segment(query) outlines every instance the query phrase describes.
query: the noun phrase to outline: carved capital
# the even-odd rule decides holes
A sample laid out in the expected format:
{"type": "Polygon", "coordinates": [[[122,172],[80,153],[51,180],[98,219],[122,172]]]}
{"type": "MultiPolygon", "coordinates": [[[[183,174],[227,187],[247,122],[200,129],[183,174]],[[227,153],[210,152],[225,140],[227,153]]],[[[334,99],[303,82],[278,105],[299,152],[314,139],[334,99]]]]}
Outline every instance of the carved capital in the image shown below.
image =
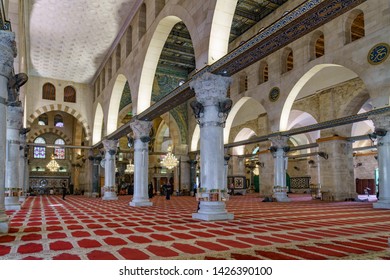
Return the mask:
{"type": "Polygon", "coordinates": [[[5,31],[0,30],[0,51],[1,49],[0,56],[0,75],[4,76],[8,78],[11,75],[13,67],[14,61],[15,56],[16,58],[17,52],[15,39],[15,35],[13,32],[5,31]]]}
{"type": "Polygon", "coordinates": [[[102,142],[104,146],[105,151],[110,153],[112,155],[116,153],[117,149],[118,140],[108,140],[106,139],[102,141],[102,142]]]}
{"type": "Polygon", "coordinates": [[[145,139],[149,137],[150,129],[151,131],[152,123],[149,121],[144,121],[135,119],[135,120],[130,123],[130,126],[134,134],[134,138],[137,139],[145,139]]]}
{"type": "Polygon", "coordinates": [[[283,136],[277,135],[279,136],[270,137],[269,139],[271,142],[271,146],[276,148],[279,149],[279,148],[286,149],[284,148],[289,147],[287,143],[289,138],[288,136],[283,136]]]}
{"type": "Polygon", "coordinates": [[[390,112],[387,112],[387,113],[376,115],[369,116],[369,119],[373,121],[375,128],[375,130],[381,129],[389,132],[390,134],[390,112]]]}
{"type": "Polygon", "coordinates": [[[190,82],[190,86],[195,92],[196,100],[204,106],[217,105],[221,102],[225,101],[228,88],[232,80],[230,77],[225,77],[218,75],[212,74],[207,72],[195,80],[190,82]]]}

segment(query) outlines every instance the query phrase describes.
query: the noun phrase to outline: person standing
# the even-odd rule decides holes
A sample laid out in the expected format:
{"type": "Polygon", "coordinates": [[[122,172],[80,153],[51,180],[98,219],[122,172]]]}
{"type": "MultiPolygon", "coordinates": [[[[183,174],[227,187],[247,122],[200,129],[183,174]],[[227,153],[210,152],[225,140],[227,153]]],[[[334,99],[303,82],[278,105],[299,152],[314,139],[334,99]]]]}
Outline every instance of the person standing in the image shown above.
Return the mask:
{"type": "Polygon", "coordinates": [[[62,199],[65,200],[65,197],[67,193],[67,189],[66,184],[65,182],[62,182],[62,199]]]}

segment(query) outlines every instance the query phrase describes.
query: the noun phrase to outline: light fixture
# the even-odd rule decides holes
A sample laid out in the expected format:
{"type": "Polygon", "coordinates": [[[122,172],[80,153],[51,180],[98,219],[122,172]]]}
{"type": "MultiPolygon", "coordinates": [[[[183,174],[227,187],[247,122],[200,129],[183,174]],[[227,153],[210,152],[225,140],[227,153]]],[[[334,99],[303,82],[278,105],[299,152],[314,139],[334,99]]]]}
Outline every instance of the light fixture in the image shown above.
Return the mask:
{"type": "MultiPolygon", "coordinates": [[[[179,162],[178,160],[172,152],[172,147],[170,144],[167,149],[167,153],[164,157],[161,162],[161,165],[165,167],[170,170],[177,166],[179,162]]],[[[169,128],[170,123],[169,112],[168,115],[168,138],[170,138],[170,126],[169,128]]]]}
{"type": "Polygon", "coordinates": [[[126,165],[126,168],[124,172],[127,174],[131,174],[134,173],[134,166],[131,161],[131,158],[129,161],[129,164],[126,165]]]}
{"type": "Polygon", "coordinates": [[[54,157],[54,155],[51,156],[51,161],[47,164],[47,168],[52,172],[57,172],[60,167],[56,161],[54,157]]]}
{"type": "Polygon", "coordinates": [[[170,170],[177,166],[179,161],[178,160],[172,152],[172,147],[171,144],[168,148],[168,152],[167,153],[162,160],[161,163],[163,166],[170,170]]]}

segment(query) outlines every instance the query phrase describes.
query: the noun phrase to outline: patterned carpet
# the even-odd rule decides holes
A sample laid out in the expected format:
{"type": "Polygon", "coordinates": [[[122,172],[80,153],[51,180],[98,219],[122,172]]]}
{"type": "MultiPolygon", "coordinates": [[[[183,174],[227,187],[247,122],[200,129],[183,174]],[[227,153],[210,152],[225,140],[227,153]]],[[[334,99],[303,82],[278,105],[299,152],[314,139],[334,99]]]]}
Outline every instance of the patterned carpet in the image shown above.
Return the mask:
{"type": "Polygon", "coordinates": [[[128,207],[131,196],[120,196],[118,201],[103,201],[98,198],[90,198],[79,196],[68,196],[64,202],[60,196],[45,196],[29,197],[24,203],[21,210],[8,212],[11,220],[9,233],[0,235],[0,260],[9,259],[15,260],[28,259],[62,260],[71,259],[93,260],[189,259],[229,259],[252,260],[262,259],[283,260],[367,259],[382,260],[390,260],[390,251],[388,241],[390,234],[390,210],[372,209],[372,202],[325,202],[311,199],[305,195],[290,195],[292,203],[262,202],[257,193],[243,196],[233,196],[227,203],[228,212],[235,215],[235,220],[207,222],[192,219],[192,213],[198,208],[195,199],[187,196],[173,197],[168,201],[162,196],[153,197],[153,207],[128,207]]]}

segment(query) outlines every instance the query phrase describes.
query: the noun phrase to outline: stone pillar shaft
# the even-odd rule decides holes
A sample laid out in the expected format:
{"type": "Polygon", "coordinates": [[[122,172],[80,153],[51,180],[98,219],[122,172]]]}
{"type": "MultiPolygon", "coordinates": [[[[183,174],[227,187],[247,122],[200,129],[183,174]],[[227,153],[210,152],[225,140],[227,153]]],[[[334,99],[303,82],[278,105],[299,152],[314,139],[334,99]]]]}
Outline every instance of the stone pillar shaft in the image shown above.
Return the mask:
{"type": "Polygon", "coordinates": [[[115,183],[115,156],[117,149],[118,140],[102,140],[103,143],[105,151],[105,182],[103,200],[116,200],[118,199],[117,194],[117,187],[115,183]]]}
{"type": "Polygon", "coordinates": [[[11,32],[5,31],[0,31],[0,101],[0,233],[7,233],[9,229],[9,221],[8,217],[5,213],[5,206],[4,202],[5,190],[5,177],[6,141],[6,119],[7,109],[6,102],[8,95],[8,81],[12,72],[13,68],[14,58],[17,54],[15,40],[15,34],[11,32]]]}
{"type": "Polygon", "coordinates": [[[282,202],[287,202],[291,200],[287,197],[287,193],[286,174],[287,166],[288,160],[287,162],[286,152],[289,148],[288,143],[287,145],[288,137],[286,136],[277,136],[270,138],[272,144],[271,148],[270,148],[274,158],[274,196],[276,200],[282,202]]]}
{"type": "Polygon", "coordinates": [[[130,123],[130,125],[134,134],[134,191],[133,198],[129,205],[134,207],[139,206],[153,206],[152,202],[149,201],[148,192],[148,169],[149,161],[148,163],[149,156],[148,143],[150,140],[149,135],[151,128],[151,122],[145,121],[136,120],[130,123]]]}
{"type": "MultiPolygon", "coordinates": [[[[221,112],[221,105],[231,100],[226,98],[227,89],[231,81],[230,78],[220,76],[209,73],[205,74],[191,82],[190,85],[195,91],[196,95],[197,107],[202,109],[198,112],[194,109],[197,118],[200,126],[200,143],[201,173],[201,187],[206,188],[208,192],[212,189],[217,189],[219,190],[226,189],[224,176],[225,176],[224,159],[223,128],[228,112],[221,112]]],[[[224,201],[219,200],[217,201],[201,201],[198,213],[193,214],[193,218],[204,220],[224,220],[233,219],[233,214],[227,213],[224,201]]]]}
{"type": "Polygon", "coordinates": [[[377,135],[378,167],[379,179],[379,200],[375,203],[373,205],[374,208],[379,208],[390,209],[390,113],[385,114],[371,117],[371,119],[374,123],[375,127],[375,132],[377,135]]]}
{"type": "Polygon", "coordinates": [[[19,148],[21,143],[20,140],[20,130],[22,126],[23,116],[23,109],[19,107],[8,106],[7,111],[7,141],[6,168],[6,180],[5,185],[6,189],[9,193],[5,200],[5,206],[6,210],[20,210],[21,206],[19,199],[19,192],[21,188],[19,180],[20,173],[19,172],[19,166],[20,152],[19,148]]]}
{"type": "Polygon", "coordinates": [[[338,136],[332,136],[334,137],[322,138],[317,140],[319,147],[319,151],[324,152],[329,159],[321,157],[319,162],[320,166],[321,186],[324,200],[344,201],[346,199],[354,199],[357,197],[356,188],[354,180],[353,158],[352,143],[346,140],[346,138],[338,136]]]}

